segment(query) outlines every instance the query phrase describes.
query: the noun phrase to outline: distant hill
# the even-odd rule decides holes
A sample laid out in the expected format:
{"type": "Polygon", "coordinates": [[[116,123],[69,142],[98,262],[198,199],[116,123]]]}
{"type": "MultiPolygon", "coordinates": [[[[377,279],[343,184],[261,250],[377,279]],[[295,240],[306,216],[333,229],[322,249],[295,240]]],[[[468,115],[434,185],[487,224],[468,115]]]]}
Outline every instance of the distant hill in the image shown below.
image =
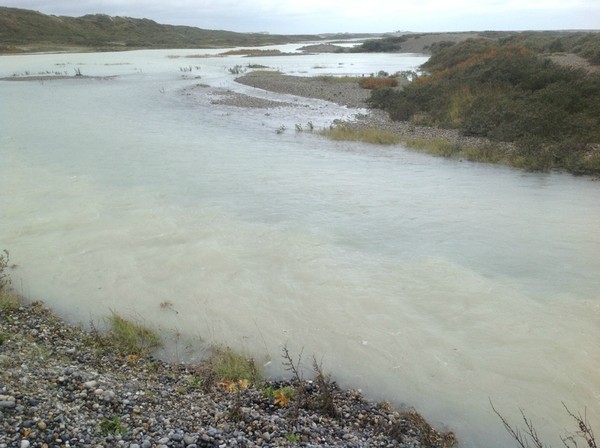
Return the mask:
{"type": "MultiPolygon", "coordinates": [[[[305,35],[273,35],[262,33],[241,33],[219,30],[208,30],[187,26],[162,25],[151,20],[125,17],[113,17],[101,14],[86,15],[81,17],[53,16],[34,11],[16,8],[0,7],[0,52],[12,52],[58,50],[72,50],[105,51],[145,48],[219,48],[235,46],[254,46],[286,43],[310,40],[317,40],[325,36],[305,35]]],[[[345,34],[345,38],[357,36],[345,34]]],[[[336,38],[335,34],[326,38],[336,38]]]]}

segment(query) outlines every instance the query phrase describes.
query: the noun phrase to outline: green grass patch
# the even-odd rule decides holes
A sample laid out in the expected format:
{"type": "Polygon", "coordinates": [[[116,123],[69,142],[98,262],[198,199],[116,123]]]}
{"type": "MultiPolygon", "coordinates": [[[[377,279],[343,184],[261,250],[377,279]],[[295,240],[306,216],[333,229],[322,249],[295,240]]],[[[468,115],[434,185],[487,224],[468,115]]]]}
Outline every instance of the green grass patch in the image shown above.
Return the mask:
{"type": "Polygon", "coordinates": [[[0,312],[7,312],[16,310],[19,306],[19,299],[12,293],[5,291],[0,291],[0,312]]]}
{"type": "Polygon", "coordinates": [[[111,419],[102,419],[99,426],[102,431],[107,434],[120,435],[126,435],[126,425],[122,424],[118,416],[116,416],[111,419]]]}
{"type": "Polygon", "coordinates": [[[338,141],[360,141],[366,143],[384,145],[394,145],[400,143],[401,140],[399,136],[387,131],[375,128],[367,128],[357,129],[347,126],[337,126],[319,131],[320,134],[330,139],[338,141]]]}
{"type": "Polygon", "coordinates": [[[217,381],[225,381],[236,382],[246,380],[251,383],[255,383],[261,379],[261,373],[257,365],[253,359],[247,356],[235,352],[228,347],[218,347],[213,349],[209,361],[211,369],[217,381]]]}
{"type": "Polygon", "coordinates": [[[161,345],[160,339],[154,331],[124,318],[115,312],[113,312],[109,319],[110,329],[108,336],[109,343],[115,347],[119,351],[125,354],[144,356],[150,353],[161,345]]]}

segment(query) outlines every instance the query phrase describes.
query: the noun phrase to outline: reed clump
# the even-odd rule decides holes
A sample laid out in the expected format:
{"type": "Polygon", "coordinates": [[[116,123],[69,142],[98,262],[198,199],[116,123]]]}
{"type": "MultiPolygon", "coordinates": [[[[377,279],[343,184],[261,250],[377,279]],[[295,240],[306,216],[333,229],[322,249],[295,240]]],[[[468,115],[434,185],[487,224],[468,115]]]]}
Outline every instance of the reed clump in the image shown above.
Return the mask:
{"type": "Polygon", "coordinates": [[[109,319],[110,331],[105,337],[105,342],[120,352],[127,355],[142,356],[147,356],[161,345],[160,339],[157,333],[147,327],[124,318],[120,315],[113,311],[109,319]]]}
{"type": "Polygon", "coordinates": [[[356,129],[352,127],[343,125],[340,125],[320,130],[319,134],[324,136],[332,140],[341,141],[358,141],[366,143],[382,145],[394,145],[400,143],[401,140],[399,136],[388,131],[372,127],[356,129]]]}

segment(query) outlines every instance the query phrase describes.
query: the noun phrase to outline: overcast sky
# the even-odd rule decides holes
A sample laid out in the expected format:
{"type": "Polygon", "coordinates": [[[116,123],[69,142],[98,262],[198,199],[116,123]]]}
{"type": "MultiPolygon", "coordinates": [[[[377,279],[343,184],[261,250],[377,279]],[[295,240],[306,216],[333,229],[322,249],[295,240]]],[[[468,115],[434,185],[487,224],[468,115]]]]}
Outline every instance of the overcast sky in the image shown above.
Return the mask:
{"type": "Polygon", "coordinates": [[[202,28],[249,32],[267,31],[271,33],[290,34],[334,32],[381,32],[402,30],[415,31],[525,30],[588,29],[600,29],[600,0],[0,0],[0,5],[37,10],[47,14],[77,16],[94,13],[100,13],[151,19],[160,23],[196,26],[202,28]]]}

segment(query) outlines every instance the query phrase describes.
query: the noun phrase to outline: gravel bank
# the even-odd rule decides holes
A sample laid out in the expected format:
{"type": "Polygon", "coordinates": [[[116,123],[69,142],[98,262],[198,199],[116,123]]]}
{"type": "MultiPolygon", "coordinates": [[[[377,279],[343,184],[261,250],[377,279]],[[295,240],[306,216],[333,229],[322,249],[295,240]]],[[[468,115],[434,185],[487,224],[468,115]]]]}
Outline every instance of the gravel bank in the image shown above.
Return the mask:
{"type": "MultiPolygon", "coordinates": [[[[256,71],[235,79],[238,83],[269,91],[329,101],[351,108],[367,109],[365,113],[357,113],[353,121],[336,121],[338,125],[350,126],[357,129],[364,128],[378,128],[400,136],[402,140],[415,139],[435,140],[441,138],[464,147],[474,147],[483,145],[489,141],[479,138],[461,136],[457,130],[436,128],[425,126],[419,126],[407,121],[393,121],[389,119],[387,113],[374,109],[368,109],[367,100],[370,96],[370,90],[361,88],[357,82],[335,82],[318,77],[306,77],[283,75],[260,71],[256,71]]],[[[236,105],[243,107],[249,107],[240,101],[236,105]]]]}
{"type": "Polygon", "coordinates": [[[357,83],[351,82],[337,82],[326,80],[321,77],[304,77],[284,75],[269,72],[259,71],[255,71],[235,79],[238,83],[274,92],[294,95],[303,97],[320,99],[333,102],[355,108],[362,108],[366,107],[366,99],[370,96],[370,92],[359,87],[357,83]]]}
{"type": "MultiPolygon", "coordinates": [[[[333,417],[316,408],[278,405],[265,391],[286,386],[298,388],[298,384],[287,381],[268,381],[232,393],[218,386],[203,387],[202,367],[167,363],[156,359],[124,356],[100,344],[97,335],[66,324],[38,302],[30,305],[21,304],[10,309],[0,308],[0,447],[90,447],[111,446],[137,448],[163,447],[252,447],[257,446],[438,447],[453,446],[454,435],[435,432],[417,413],[397,413],[386,403],[375,403],[365,400],[358,391],[339,389],[333,382],[329,388],[337,415],[333,417]]],[[[324,393],[318,382],[305,381],[302,386],[312,403],[324,393]]]]}

